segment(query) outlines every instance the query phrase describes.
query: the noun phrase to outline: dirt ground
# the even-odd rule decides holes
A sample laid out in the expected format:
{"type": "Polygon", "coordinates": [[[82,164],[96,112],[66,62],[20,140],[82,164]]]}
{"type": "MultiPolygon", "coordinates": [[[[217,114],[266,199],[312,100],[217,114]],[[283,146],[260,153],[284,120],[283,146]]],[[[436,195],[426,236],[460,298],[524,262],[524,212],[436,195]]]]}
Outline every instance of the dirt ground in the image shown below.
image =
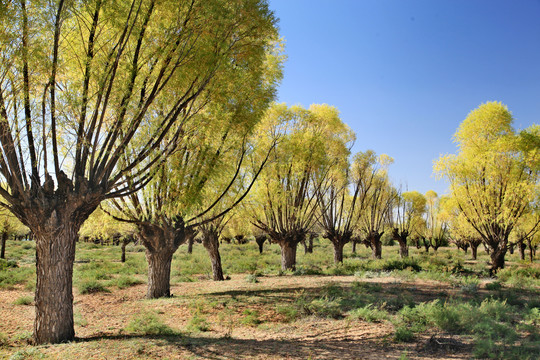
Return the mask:
{"type": "MultiPolygon", "coordinates": [[[[284,322],[283,315],[276,311],[276,305],[290,302],[298,292],[313,291],[330,283],[348,285],[359,279],[352,276],[278,276],[260,277],[258,283],[249,283],[244,275],[237,275],[225,282],[215,282],[206,279],[172,286],[173,298],[150,300],[144,300],[146,285],[139,285],[123,289],[114,289],[110,292],[81,295],[74,291],[75,327],[77,340],[71,343],[33,347],[29,344],[33,325],[34,309],[33,305],[13,305],[14,301],[22,296],[33,296],[31,292],[18,289],[0,291],[0,334],[4,334],[5,340],[0,343],[0,359],[20,354],[24,358],[78,359],[345,359],[463,359],[471,357],[471,340],[446,334],[425,334],[412,343],[397,343],[393,340],[394,326],[389,322],[370,323],[346,318],[337,320],[308,316],[292,322],[284,322]],[[131,320],[141,314],[154,310],[161,320],[181,335],[157,336],[131,334],[125,329],[131,320]],[[190,331],[185,329],[195,313],[204,316],[209,326],[209,331],[190,331]],[[246,310],[257,311],[260,324],[244,324],[241,320],[246,310]]],[[[437,298],[443,292],[453,291],[447,285],[426,281],[409,282],[393,278],[361,279],[362,282],[374,282],[397,291],[409,291],[418,302],[437,298]]]]}

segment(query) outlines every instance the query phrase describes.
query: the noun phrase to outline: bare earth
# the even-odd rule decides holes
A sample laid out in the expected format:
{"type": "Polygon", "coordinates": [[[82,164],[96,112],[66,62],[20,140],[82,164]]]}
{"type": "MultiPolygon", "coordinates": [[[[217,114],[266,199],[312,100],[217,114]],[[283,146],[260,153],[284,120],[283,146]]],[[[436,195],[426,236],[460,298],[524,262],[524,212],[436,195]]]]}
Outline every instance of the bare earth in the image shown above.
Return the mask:
{"type": "MultiPolygon", "coordinates": [[[[396,359],[402,357],[412,359],[465,359],[471,357],[470,339],[444,334],[425,334],[412,343],[397,343],[393,341],[394,327],[390,322],[370,323],[364,321],[343,319],[338,320],[309,317],[289,323],[276,310],[276,305],[292,301],[293,295],[303,291],[315,291],[330,283],[349,285],[359,280],[352,276],[282,276],[260,277],[258,283],[248,283],[243,275],[237,275],[224,282],[215,282],[205,279],[190,283],[182,283],[172,287],[173,297],[168,299],[144,300],[146,285],[139,285],[106,293],[79,295],[75,289],[74,301],[77,342],[64,344],[33,347],[29,344],[34,314],[34,306],[14,305],[14,301],[22,296],[34,294],[23,290],[0,290],[0,332],[8,339],[0,349],[0,358],[8,358],[16,352],[30,354],[35,358],[70,359],[319,359],[396,359]],[[154,309],[160,319],[181,334],[173,336],[155,336],[131,334],[124,329],[134,317],[154,309]],[[205,317],[210,327],[209,332],[187,331],[186,326],[195,313],[205,317]],[[246,310],[258,310],[260,325],[250,325],[241,322],[246,310]]],[[[362,282],[376,282],[384,288],[410,292],[417,302],[434,299],[443,291],[450,293],[448,285],[423,281],[408,282],[393,278],[361,279],[362,282]]]]}

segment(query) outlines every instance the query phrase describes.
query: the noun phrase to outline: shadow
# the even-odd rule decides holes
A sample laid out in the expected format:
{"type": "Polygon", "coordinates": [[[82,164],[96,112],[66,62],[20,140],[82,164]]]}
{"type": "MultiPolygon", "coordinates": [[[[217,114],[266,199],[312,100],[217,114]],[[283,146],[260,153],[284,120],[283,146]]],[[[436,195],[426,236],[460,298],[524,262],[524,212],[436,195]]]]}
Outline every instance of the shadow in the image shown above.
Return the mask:
{"type": "MultiPolygon", "coordinates": [[[[253,339],[215,338],[196,337],[183,335],[161,335],[157,336],[143,335],[96,335],[85,338],[77,338],[76,342],[91,342],[105,340],[150,339],[161,341],[163,344],[154,344],[154,346],[164,346],[171,345],[181,352],[187,352],[192,356],[211,360],[234,359],[250,359],[260,357],[308,359],[341,359],[345,360],[362,359],[398,358],[405,349],[406,345],[396,344],[385,342],[375,336],[362,338],[349,338],[345,336],[314,340],[308,339],[267,339],[259,340],[253,339]]],[[[419,359],[424,357],[420,352],[414,355],[419,359]]]]}

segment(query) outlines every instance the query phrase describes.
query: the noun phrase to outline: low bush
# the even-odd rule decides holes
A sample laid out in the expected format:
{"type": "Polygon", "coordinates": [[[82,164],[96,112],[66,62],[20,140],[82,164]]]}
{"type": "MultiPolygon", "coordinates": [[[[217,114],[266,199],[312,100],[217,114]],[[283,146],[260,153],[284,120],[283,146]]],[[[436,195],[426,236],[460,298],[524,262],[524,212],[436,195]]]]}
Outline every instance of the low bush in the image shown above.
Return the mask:
{"type": "Polygon", "coordinates": [[[127,332],[132,333],[144,335],[172,335],[176,333],[174,330],[160,320],[156,313],[152,312],[146,312],[139,314],[135,319],[131,320],[125,329],[127,332]]]}

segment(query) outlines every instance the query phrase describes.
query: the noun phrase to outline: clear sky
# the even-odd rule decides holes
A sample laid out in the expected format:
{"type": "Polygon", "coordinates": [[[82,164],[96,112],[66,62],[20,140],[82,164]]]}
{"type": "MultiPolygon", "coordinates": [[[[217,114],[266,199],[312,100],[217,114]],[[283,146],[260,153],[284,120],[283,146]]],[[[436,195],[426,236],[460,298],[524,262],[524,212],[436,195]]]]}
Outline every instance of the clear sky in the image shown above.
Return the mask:
{"type": "Polygon", "coordinates": [[[499,101],[507,105],[514,116],[516,128],[522,129],[534,123],[540,123],[540,0],[268,0],[278,19],[281,36],[285,38],[287,59],[277,101],[308,106],[313,103],[326,103],[338,107],[342,120],[355,131],[357,138],[353,152],[372,150],[392,156],[395,160],[389,171],[394,183],[424,193],[431,189],[441,194],[446,192],[447,184],[432,176],[432,163],[439,155],[457,151],[451,139],[457,128],[470,111],[487,101],[499,101]]]}

